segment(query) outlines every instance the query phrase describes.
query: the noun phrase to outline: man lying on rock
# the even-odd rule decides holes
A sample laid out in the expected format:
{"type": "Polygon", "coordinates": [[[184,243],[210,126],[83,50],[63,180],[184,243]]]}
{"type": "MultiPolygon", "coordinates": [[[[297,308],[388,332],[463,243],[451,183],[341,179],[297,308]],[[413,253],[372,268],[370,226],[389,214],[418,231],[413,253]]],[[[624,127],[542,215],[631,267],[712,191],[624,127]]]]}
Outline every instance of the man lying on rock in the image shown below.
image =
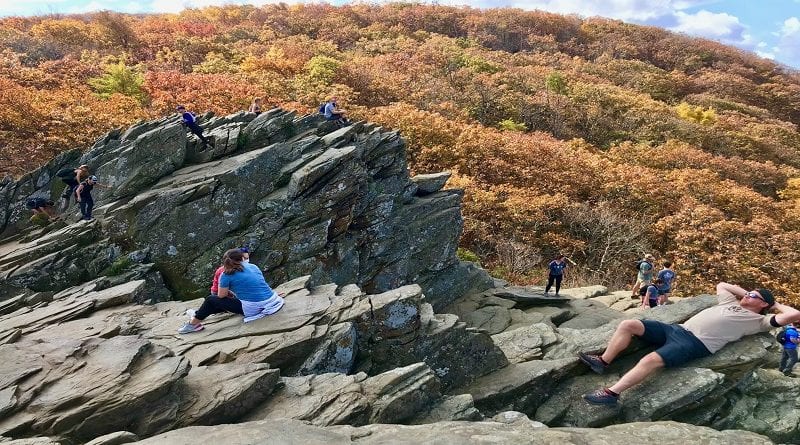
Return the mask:
{"type": "Polygon", "coordinates": [[[663,367],[677,367],[691,360],[711,355],[729,343],[738,340],[744,336],[766,331],[800,320],[800,311],[791,307],[777,303],[769,289],[757,289],[749,292],[739,286],[723,282],[717,285],[718,304],[700,312],[682,324],[668,324],[652,320],[625,320],[619,324],[604,353],[600,356],[579,353],[580,360],[601,375],[609,365],[630,343],[633,335],[658,348],[646,355],[612,386],[584,395],[584,399],[593,404],[608,405],[616,404],[622,392],[639,383],[655,371],[663,367]],[[771,309],[776,309],[777,315],[765,315],[771,309]]]}

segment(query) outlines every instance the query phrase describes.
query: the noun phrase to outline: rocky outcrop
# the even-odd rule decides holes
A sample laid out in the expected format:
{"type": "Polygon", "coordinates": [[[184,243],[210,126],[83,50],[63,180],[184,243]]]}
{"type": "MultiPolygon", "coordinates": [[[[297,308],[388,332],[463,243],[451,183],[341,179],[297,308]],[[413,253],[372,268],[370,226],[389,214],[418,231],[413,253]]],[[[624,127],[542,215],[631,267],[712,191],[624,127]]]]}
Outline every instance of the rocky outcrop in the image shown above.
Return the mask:
{"type": "Polygon", "coordinates": [[[408,177],[403,141],[397,133],[364,122],[338,128],[322,119],[274,109],[255,117],[252,113],[200,117],[212,144],[204,146],[171,117],[110,132],[83,155],[67,153],[25,177],[0,183],[0,348],[0,439],[11,438],[28,443],[128,443],[141,439],[155,443],[236,442],[383,443],[548,442],[567,443],[678,440],[689,443],[770,443],[757,434],[720,432],[687,424],[758,431],[780,441],[796,441],[799,415],[773,416],[797,398],[792,379],[758,368],[775,356],[770,335],[751,336],[687,367],[668,370],[625,393],[618,407],[597,407],[586,404],[580,395],[615,380],[650,349],[638,340],[601,376],[590,373],[576,358],[577,352],[601,352],[620,321],[643,317],[676,324],[717,302],[711,295],[685,299],[645,312],[625,292],[609,294],[602,285],[562,290],[558,297],[536,286],[511,286],[456,258],[455,251],[462,224],[460,191],[444,189],[449,172],[408,177]],[[187,335],[176,334],[189,309],[198,308],[223,250],[245,244],[286,304],[277,314],[246,324],[238,315],[216,314],[204,320],[205,330],[187,335]],[[54,172],[79,163],[87,163],[110,189],[96,190],[98,220],[68,224],[68,218],[40,228],[21,228],[20,203],[28,196],[56,197],[61,186],[54,172]],[[783,395],[774,401],[767,396],[779,390],[783,395]]]}
{"type": "Polygon", "coordinates": [[[545,443],[573,444],[596,443],[634,443],[652,445],[667,443],[706,444],[766,445],[772,443],[767,437],[744,431],[719,431],[709,428],[669,422],[637,423],[610,426],[602,429],[568,428],[543,428],[536,423],[522,419],[512,423],[490,422],[444,422],[415,426],[389,425],[371,425],[360,427],[337,427],[321,428],[297,421],[264,421],[214,427],[194,427],[170,432],[136,443],[144,445],[168,443],[177,445],[194,443],[200,438],[209,443],[226,443],[232,445],[240,445],[264,442],[343,445],[348,444],[397,444],[406,443],[456,445],[465,444],[516,444],[545,443]]]}
{"type": "Polygon", "coordinates": [[[412,282],[421,285],[431,304],[438,309],[472,288],[486,289],[491,281],[486,273],[458,261],[454,253],[463,223],[460,210],[461,191],[441,189],[448,175],[434,175],[411,180],[406,167],[404,142],[397,133],[363,122],[336,130],[321,118],[273,109],[256,117],[247,112],[220,118],[204,117],[206,130],[214,143],[204,148],[173,118],[141,123],[123,132],[116,130],[102,138],[78,160],[75,153],[66,154],[18,181],[5,181],[0,192],[0,230],[13,234],[23,220],[21,206],[27,196],[44,196],[56,199],[63,184],[53,175],[62,166],[85,162],[109,189],[95,189],[96,213],[102,222],[74,224],[43,238],[21,241],[13,252],[0,251],[0,273],[6,274],[3,299],[27,291],[59,291],[96,277],[131,250],[148,252],[142,262],[151,262],[171,289],[182,298],[203,296],[210,276],[224,250],[244,243],[250,246],[254,259],[267,270],[272,284],[311,274],[313,283],[355,284],[370,293],[380,293],[412,282]]]}

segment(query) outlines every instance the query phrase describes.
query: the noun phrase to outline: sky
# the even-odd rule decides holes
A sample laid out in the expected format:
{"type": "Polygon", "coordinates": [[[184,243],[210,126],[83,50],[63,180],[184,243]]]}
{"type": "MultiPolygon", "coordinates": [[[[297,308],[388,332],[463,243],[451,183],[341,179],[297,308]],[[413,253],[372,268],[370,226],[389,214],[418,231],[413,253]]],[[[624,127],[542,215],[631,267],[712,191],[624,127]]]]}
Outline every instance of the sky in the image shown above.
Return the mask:
{"type": "MultiPolygon", "coordinates": [[[[536,9],[565,14],[577,14],[584,17],[599,16],[618,19],[631,23],[657,26],[694,36],[709,38],[745,49],[800,70],[800,0],[436,0],[437,5],[466,5],[477,8],[512,7],[530,10],[536,9]]],[[[0,16],[79,13],[106,9],[125,13],[177,12],[186,7],[198,8],[212,5],[235,4],[257,4],[276,3],[280,0],[27,0],[0,0],[0,16]]],[[[328,0],[334,4],[345,4],[348,0],[328,0]]],[[[285,3],[298,3],[304,0],[284,0],[285,3]]]]}

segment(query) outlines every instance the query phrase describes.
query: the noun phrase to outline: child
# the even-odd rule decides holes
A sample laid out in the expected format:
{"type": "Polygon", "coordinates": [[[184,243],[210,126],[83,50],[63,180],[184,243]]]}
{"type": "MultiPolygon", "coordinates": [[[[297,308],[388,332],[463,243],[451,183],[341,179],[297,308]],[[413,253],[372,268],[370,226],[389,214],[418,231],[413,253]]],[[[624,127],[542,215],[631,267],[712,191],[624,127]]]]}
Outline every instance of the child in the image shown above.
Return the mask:
{"type": "Polygon", "coordinates": [[[82,216],[78,221],[85,220],[92,220],[92,212],[94,204],[93,198],[91,194],[92,189],[96,186],[106,188],[108,187],[97,182],[97,177],[93,175],[88,177],[85,181],[81,182],[76,191],[76,199],[79,203],[82,216]]]}
{"type": "Polygon", "coordinates": [[[192,133],[199,137],[203,144],[204,145],[208,145],[208,140],[203,134],[203,128],[196,123],[196,119],[193,113],[187,111],[183,105],[178,105],[176,108],[177,112],[181,115],[184,126],[188,127],[192,133]]]}
{"type": "Polygon", "coordinates": [[[547,284],[545,290],[545,295],[548,295],[553,284],[555,283],[555,296],[558,298],[563,277],[564,270],[567,266],[564,255],[559,254],[548,265],[548,269],[549,271],[547,284]]]}
{"type": "Polygon", "coordinates": [[[666,260],[663,264],[663,269],[658,273],[657,278],[661,281],[661,285],[659,287],[659,305],[666,305],[672,289],[673,282],[676,277],[676,273],[671,268],[672,263],[666,260]]]}

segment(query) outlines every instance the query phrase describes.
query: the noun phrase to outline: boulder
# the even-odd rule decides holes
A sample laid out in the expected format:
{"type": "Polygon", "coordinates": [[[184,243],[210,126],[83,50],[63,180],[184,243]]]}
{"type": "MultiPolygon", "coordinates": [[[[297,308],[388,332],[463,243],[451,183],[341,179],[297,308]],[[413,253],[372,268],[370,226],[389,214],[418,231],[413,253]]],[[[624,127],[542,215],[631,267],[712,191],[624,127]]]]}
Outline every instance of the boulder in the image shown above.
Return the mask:
{"type": "Polygon", "coordinates": [[[712,427],[725,429],[741,428],[768,436],[777,443],[797,443],[798,433],[800,426],[800,411],[794,408],[800,399],[800,386],[796,377],[788,377],[775,370],[757,369],[744,378],[734,391],[735,397],[730,397],[732,403],[724,414],[713,421],[712,427]]]}
{"type": "Polygon", "coordinates": [[[710,428],[671,422],[653,422],[616,425],[600,429],[574,428],[543,428],[535,422],[517,421],[511,423],[491,422],[442,422],[413,426],[395,425],[339,426],[323,428],[294,420],[266,420],[239,424],[210,427],[197,426],[173,431],[138,442],[143,445],[153,445],[167,443],[178,445],[195,443],[200,438],[209,443],[225,443],[231,445],[241,445],[264,442],[268,440],[272,443],[300,443],[312,445],[358,445],[410,443],[452,445],[470,444],[485,445],[500,443],[514,445],[535,443],[556,444],[610,443],[636,443],[646,445],[659,445],[666,443],[753,445],[767,445],[772,443],[767,437],[741,430],[718,431],[710,428]]]}
{"type": "Polygon", "coordinates": [[[539,287],[531,287],[509,286],[508,287],[488,289],[484,294],[507,299],[516,302],[515,307],[523,309],[532,306],[545,306],[562,303],[569,301],[571,297],[563,296],[556,296],[553,294],[544,294],[543,290],[539,287]]]}
{"type": "Polygon", "coordinates": [[[560,337],[549,324],[539,323],[498,334],[492,336],[492,340],[503,352],[510,363],[519,363],[534,360],[541,360],[549,346],[560,342],[560,337]]]}
{"type": "Polygon", "coordinates": [[[328,374],[283,378],[284,386],[264,404],[247,415],[248,420],[287,418],[308,421],[315,425],[327,425],[344,424],[361,425],[369,423],[396,423],[410,420],[421,412],[428,411],[440,394],[438,381],[431,370],[425,364],[420,363],[396,369],[369,378],[363,373],[352,375],[328,374]]]}
{"type": "Polygon", "coordinates": [[[471,394],[475,401],[476,407],[486,415],[493,415],[499,412],[509,410],[519,411],[525,413],[533,413],[541,402],[547,399],[557,382],[565,378],[578,369],[578,360],[574,358],[557,360],[538,360],[521,363],[515,363],[478,379],[457,391],[471,394]]]}
{"type": "Polygon", "coordinates": [[[608,293],[608,288],[604,286],[597,285],[593,286],[561,289],[560,294],[566,297],[582,300],[591,299],[605,295],[608,293]]]}
{"type": "Polygon", "coordinates": [[[417,187],[416,195],[423,196],[436,192],[442,189],[451,175],[450,171],[438,173],[417,175],[411,178],[411,180],[417,187]]]}

